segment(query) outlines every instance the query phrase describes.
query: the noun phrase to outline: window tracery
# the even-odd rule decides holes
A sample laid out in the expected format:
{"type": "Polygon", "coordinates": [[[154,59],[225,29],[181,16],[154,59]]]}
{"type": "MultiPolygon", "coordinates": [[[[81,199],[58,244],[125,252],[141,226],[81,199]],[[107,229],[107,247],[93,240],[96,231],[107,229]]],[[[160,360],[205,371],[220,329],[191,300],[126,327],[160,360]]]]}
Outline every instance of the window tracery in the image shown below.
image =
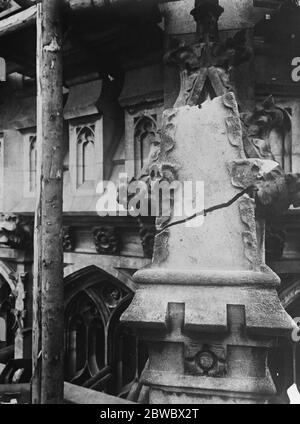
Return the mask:
{"type": "Polygon", "coordinates": [[[66,306],[65,317],[65,349],[66,379],[72,383],[118,396],[127,396],[138,374],[141,360],[137,355],[138,341],[135,335],[118,320],[133,296],[127,287],[108,279],[97,279],[96,274],[87,276],[84,283],[78,279],[78,291],[72,295],[66,306]],[[90,278],[93,283],[89,284],[90,278]]]}
{"type": "Polygon", "coordinates": [[[145,165],[151,149],[151,145],[155,144],[158,136],[157,121],[157,114],[147,116],[145,115],[135,119],[135,131],[134,136],[136,147],[136,159],[139,173],[145,165]]]}
{"type": "Polygon", "coordinates": [[[78,187],[79,187],[85,184],[94,183],[95,181],[95,125],[86,125],[84,126],[80,126],[76,128],[77,140],[77,170],[78,176],[77,183],[78,187]]]}

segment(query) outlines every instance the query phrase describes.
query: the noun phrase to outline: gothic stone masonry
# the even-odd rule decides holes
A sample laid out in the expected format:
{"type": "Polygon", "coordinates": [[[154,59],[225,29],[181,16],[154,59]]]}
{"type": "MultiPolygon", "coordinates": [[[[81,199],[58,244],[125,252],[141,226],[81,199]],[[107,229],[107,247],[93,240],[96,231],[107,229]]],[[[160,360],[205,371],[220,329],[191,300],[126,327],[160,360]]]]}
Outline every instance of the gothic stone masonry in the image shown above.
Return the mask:
{"type": "MultiPolygon", "coordinates": [[[[149,355],[149,367],[143,377],[143,383],[150,386],[150,403],[264,403],[276,393],[267,365],[267,350],[274,345],[276,336],[288,335],[292,328],[292,321],[280,304],[276,290],[280,280],[264,263],[264,224],[255,220],[255,202],[246,194],[231,206],[214,212],[206,216],[203,225],[197,228],[189,228],[184,225],[174,226],[158,234],[155,240],[153,262],[150,268],[138,271],[134,276],[139,286],[130,308],[122,315],[122,320],[136,329],[142,339],[148,341],[149,355]]],[[[242,127],[235,98],[232,92],[202,104],[201,108],[185,106],[165,111],[160,162],[172,164],[180,181],[205,181],[205,208],[228,201],[248,185],[252,185],[261,178],[266,162],[260,159],[246,159],[242,143],[242,127]]],[[[178,219],[171,216],[171,223],[178,219]]]]}

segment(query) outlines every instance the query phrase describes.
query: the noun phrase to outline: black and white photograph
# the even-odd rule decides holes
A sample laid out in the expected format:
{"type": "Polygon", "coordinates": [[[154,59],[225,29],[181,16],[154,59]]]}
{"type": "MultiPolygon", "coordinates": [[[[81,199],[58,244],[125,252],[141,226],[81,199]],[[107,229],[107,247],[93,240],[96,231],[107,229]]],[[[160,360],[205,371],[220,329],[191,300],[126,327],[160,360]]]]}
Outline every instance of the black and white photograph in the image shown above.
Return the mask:
{"type": "Polygon", "coordinates": [[[46,414],[38,405],[83,405],[84,423],[133,422],[152,420],[191,420],[201,424],[203,410],[210,405],[300,405],[300,0],[0,0],[0,414],[20,411],[19,419],[46,414]]]}

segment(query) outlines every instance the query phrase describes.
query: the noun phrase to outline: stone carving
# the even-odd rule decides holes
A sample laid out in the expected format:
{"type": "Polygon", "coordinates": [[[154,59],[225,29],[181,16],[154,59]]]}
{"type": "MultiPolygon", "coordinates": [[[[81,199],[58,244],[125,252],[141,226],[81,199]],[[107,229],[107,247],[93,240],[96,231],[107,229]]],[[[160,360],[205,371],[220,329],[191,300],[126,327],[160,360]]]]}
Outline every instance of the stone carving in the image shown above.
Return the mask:
{"type": "Polygon", "coordinates": [[[221,346],[210,346],[203,344],[200,350],[195,353],[195,348],[192,344],[187,348],[188,352],[188,356],[185,360],[185,370],[186,374],[199,375],[197,376],[220,377],[224,377],[227,371],[226,366],[226,357],[225,348],[221,346]]]}
{"type": "Polygon", "coordinates": [[[115,254],[119,252],[120,248],[120,239],[116,231],[113,227],[102,227],[100,228],[95,228],[93,231],[94,240],[96,249],[98,253],[103,254],[115,254]]]}
{"type": "MultiPolygon", "coordinates": [[[[235,101],[231,101],[230,91],[235,91],[231,79],[231,69],[248,60],[251,55],[250,49],[246,47],[246,36],[245,31],[240,32],[223,43],[219,41],[218,28],[218,20],[223,11],[216,0],[198,0],[192,13],[197,23],[198,43],[190,46],[183,44],[178,44],[168,52],[165,59],[167,63],[179,66],[181,77],[181,89],[174,108],[186,105],[200,105],[209,98],[223,95],[224,104],[233,110],[233,115],[226,119],[227,133],[229,142],[238,148],[241,159],[252,158],[275,160],[268,139],[272,129],[287,135],[291,128],[291,121],[288,113],[284,109],[277,107],[272,96],[268,97],[253,113],[240,115],[235,101]]],[[[255,198],[257,205],[257,217],[261,214],[265,217],[269,211],[273,213],[282,213],[292,204],[296,206],[300,200],[297,190],[299,184],[297,175],[285,175],[282,169],[273,162],[271,169],[258,175],[261,171],[261,164],[251,164],[250,174],[245,175],[243,190],[252,184],[257,187],[255,198]]],[[[174,139],[176,110],[165,111],[164,124],[162,131],[163,143],[156,142],[151,149],[140,179],[146,182],[149,188],[153,186],[153,182],[166,180],[170,182],[176,179],[179,168],[177,164],[170,159],[168,154],[174,149],[174,139]]],[[[247,258],[256,270],[259,259],[254,254],[257,250],[257,242],[253,223],[247,228],[243,235],[247,258]]],[[[156,236],[155,245],[160,254],[155,256],[154,260],[160,262],[168,256],[168,231],[163,231],[156,236]]],[[[242,221],[246,224],[247,210],[253,210],[253,203],[246,208],[242,200],[240,207],[242,221]]],[[[158,217],[157,222],[157,227],[160,231],[170,221],[171,217],[158,217]]]]}
{"type": "Polygon", "coordinates": [[[144,223],[140,217],[139,220],[139,233],[145,256],[152,259],[154,244],[155,230],[155,226],[153,225],[144,223]]]}
{"type": "Polygon", "coordinates": [[[14,307],[12,311],[15,317],[15,326],[20,330],[24,330],[24,320],[26,316],[26,312],[24,303],[26,296],[25,285],[27,281],[28,273],[16,274],[12,273],[10,276],[11,280],[15,283],[15,289],[12,294],[13,294],[15,302],[14,303],[14,307]]]}
{"type": "Polygon", "coordinates": [[[253,113],[243,114],[241,115],[241,119],[243,126],[243,142],[245,153],[248,158],[257,158],[275,160],[271,150],[271,146],[268,139],[272,130],[276,130],[281,134],[283,138],[291,131],[291,118],[286,110],[276,106],[273,96],[269,96],[264,100],[262,104],[257,106],[253,113]]]}
{"type": "MultiPolygon", "coordinates": [[[[243,146],[243,152],[242,156],[251,159],[259,159],[266,160],[262,169],[260,163],[253,161],[248,163],[248,170],[241,171],[241,167],[245,167],[242,162],[234,163],[231,171],[234,185],[236,182],[234,175],[239,175],[239,182],[237,185],[243,188],[252,184],[256,186],[257,190],[255,198],[257,207],[256,212],[257,216],[268,217],[272,217],[280,215],[287,211],[290,206],[299,207],[300,203],[300,174],[285,173],[280,164],[276,162],[272,152],[272,147],[268,141],[271,131],[276,130],[285,137],[291,129],[291,118],[287,111],[277,106],[272,96],[270,96],[263,101],[262,105],[256,107],[254,112],[241,115],[243,146]]],[[[231,143],[234,144],[234,135],[238,138],[240,137],[239,130],[232,122],[227,120],[228,135],[231,143]]]]}
{"type": "Polygon", "coordinates": [[[11,6],[11,0],[0,0],[0,12],[2,12],[10,8],[11,6]]]}
{"type": "Polygon", "coordinates": [[[63,227],[63,247],[64,251],[73,251],[74,249],[74,241],[73,237],[72,230],[70,227],[63,227]]]}
{"type": "Polygon", "coordinates": [[[244,30],[240,31],[232,38],[230,38],[223,42],[219,42],[218,25],[218,21],[224,10],[219,4],[218,0],[197,0],[195,9],[191,13],[197,23],[197,28],[198,42],[193,45],[188,45],[174,41],[175,44],[165,56],[165,62],[170,65],[176,65],[180,71],[181,85],[180,92],[174,107],[178,107],[186,105],[200,105],[207,99],[222,95],[229,91],[234,91],[234,85],[231,76],[231,69],[250,59],[252,51],[246,45],[246,33],[244,30]]]}
{"type": "Polygon", "coordinates": [[[122,294],[121,290],[114,286],[109,285],[109,286],[104,287],[103,292],[103,298],[106,304],[109,308],[113,309],[117,307],[122,298],[122,294]]]}
{"type": "Polygon", "coordinates": [[[266,216],[271,219],[274,217],[281,215],[287,211],[291,205],[295,207],[300,207],[300,174],[285,174],[281,167],[278,166],[270,172],[262,177],[258,184],[258,188],[256,200],[257,200],[257,214],[259,215],[266,216]]]}
{"type": "Polygon", "coordinates": [[[0,244],[5,245],[14,249],[20,249],[24,250],[32,248],[33,235],[33,231],[32,224],[28,221],[22,217],[13,215],[2,215],[0,218],[0,244]]]}

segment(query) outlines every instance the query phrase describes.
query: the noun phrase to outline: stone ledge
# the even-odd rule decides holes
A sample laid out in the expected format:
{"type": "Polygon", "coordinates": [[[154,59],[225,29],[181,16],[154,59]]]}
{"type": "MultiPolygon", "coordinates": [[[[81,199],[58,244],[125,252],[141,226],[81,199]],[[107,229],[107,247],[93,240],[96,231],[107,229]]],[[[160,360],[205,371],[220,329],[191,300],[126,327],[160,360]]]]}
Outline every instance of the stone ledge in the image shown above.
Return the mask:
{"type": "Polygon", "coordinates": [[[268,267],[266,266],[262,268],[262,272],[248,271],[236,271],[226,270],[222,271],[214,270],[200,270],[178,269],[168,269],[160,268],[142,269],[135,273],[134,279],[138,284],[169,285],[167,284],[187,286],[189,285],[204,286],[246,286],[264,288],[268,288],[279,287],[280,283],[280,278],[268,267]]]}
{"type": "Polygon", "coordinates": [[[152,389],[164,390],[164,392],[181,393],[183,388],[185,393],[203,394],[207,396],[223,396],[230,397],[234,396],[251,398],[259,396],[272,396],[276,394],[276,389],[269,372],[267,371],[266,376],[262,378],[253,377],[251,378],[228,378],[230,377],[219,378],[191,376],[174,374],[156,371],[148,371],[145,372],[142,383],[145,385],[150,385],[152,389]]]}

